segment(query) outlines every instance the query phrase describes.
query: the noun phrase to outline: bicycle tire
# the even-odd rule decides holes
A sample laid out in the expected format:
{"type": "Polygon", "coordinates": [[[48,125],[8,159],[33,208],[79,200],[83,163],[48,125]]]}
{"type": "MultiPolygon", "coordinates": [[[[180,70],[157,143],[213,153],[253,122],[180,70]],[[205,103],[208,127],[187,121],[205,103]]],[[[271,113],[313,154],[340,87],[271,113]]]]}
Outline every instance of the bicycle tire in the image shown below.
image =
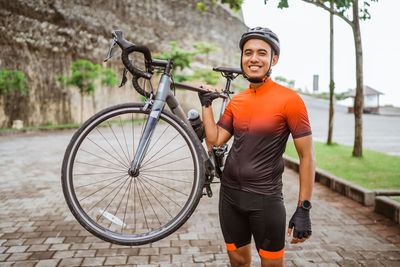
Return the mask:
{"type": "Polygon", "coordinates": [[[122,245],[135,246],[155,242],[173,233],[187,221],[197,206],[201,197],[205,179],[205,167],[200,153],[201,143],[184,122],[169,111],[162,112],[141,167],[139,176],[135,177],[129,176],[128,169],[146,120],[150,110],[143,111],[143,103],[128,103],[114,106],[99,112],[83,124],[73,136],[67,148],[63,159],[61,180],[64,196],[70,210],[80,224],[92,234],[106,241],[122,245]]]}

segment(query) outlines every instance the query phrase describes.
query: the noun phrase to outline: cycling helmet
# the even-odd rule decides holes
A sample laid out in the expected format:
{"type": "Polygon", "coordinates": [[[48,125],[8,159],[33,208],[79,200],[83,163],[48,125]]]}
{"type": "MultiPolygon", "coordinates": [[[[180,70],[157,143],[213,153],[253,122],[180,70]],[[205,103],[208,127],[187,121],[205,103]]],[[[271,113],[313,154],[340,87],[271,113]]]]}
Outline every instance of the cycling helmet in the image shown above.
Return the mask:
{"type": "Polygon", "coordinates": [[[269,29],[267,28],[260,27],[256,27],[256,28],[249,29],[248,32],[244,33],[242,36],[239,44],[241,51],[243,51],[243,47],[246,42],[251,39],[260,39],[270,44],[275,53],[279,58],[280,52],[280,45],[279,40],[276,34],[269,29]]]}
{"type": "MultiPolygon", "coordinates": [[[[241,63],[240,61],[241,68],[244,74],[244,70],[242,64],[243,49],[244,45],[248,40],[253,39],[258,39],[262,40],[266,42],[271,46],[272,50],[272,54],[271,61],[269,69],[266,74],[266,78],[270,76],[272,70],[271,69],[272,59],[274,55],[277,55],[279,59],[280,51],[280,44],[279,39],[275,33],[273,32],[268,28],[261,27],[258,27],[250,29],[245,33],[243,34],[240,40],[239,45],[239,46],[241,50],[241,63]]],[[[261,82],[264,80],[255,79],[251,79],[244,75],[250,82],[261,82]]]]}

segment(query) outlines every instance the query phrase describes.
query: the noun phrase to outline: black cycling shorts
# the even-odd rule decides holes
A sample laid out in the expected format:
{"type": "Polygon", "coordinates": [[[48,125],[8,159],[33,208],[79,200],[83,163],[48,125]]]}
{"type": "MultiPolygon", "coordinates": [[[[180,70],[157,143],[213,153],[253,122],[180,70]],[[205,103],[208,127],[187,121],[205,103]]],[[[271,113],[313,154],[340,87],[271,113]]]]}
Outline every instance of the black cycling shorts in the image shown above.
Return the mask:
{"type": "Polygon", "coordinates": [[[228,251],[250,244],[252,235],[253,235],[258,253],[262,258],[275,259],[283,257],[285,240],[286,226],[286,212],[282,195],[265,195],[247,192],[230,188],[222,185],[220,190],[219,211],[220,222],[222,231],[228,251]]]}

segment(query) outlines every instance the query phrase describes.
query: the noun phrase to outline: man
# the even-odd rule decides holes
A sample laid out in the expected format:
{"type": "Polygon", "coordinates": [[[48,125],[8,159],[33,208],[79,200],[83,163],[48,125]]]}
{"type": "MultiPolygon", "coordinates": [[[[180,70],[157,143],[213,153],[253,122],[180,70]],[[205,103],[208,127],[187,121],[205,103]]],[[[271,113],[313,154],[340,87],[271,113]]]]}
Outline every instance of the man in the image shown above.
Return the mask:
{"type": "Polygon", "coordinates": [[[290,236],[294,227],[292,243],[303,242],[311,236],[311,226],[310,215],[312,190],[314,181],[315,165],[312,143],[311,130],[305,105],[297,93],[272,81],[270,77],[271,67],[277,64],[280,53],[279,38],[269,29],[256,27],[243,34],[239,45],[242,52],[241,67],[250,84],[248,89],[233,97],[217,125],[214,120],[211,105],[216,93],[211,92],[199,94],[207,143],[217,146],[227,142],[234,135],[233,145],[227,157],[221,181],[219,210],[220,222],[230,261],[232,266],[251,266],[251,236],[254,237],[256,247],[260,257],[262,266],[284,266],[283,258],[286,228],[286,214],[282,194],[282,175],[284,168],[282,156],[284,152],[289,134],[291,134],[300,160],[299,176],[300,184],[298,206],[289,223],[288,235],[290,236]]]}

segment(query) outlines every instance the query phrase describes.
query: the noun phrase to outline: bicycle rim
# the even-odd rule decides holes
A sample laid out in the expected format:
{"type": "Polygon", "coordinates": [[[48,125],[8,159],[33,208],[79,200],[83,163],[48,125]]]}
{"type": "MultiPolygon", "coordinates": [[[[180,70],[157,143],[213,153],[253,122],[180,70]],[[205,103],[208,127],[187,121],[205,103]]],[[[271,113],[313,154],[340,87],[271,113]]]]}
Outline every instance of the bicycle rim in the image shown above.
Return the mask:
{"type": "Polygon", "coordinates": [[[189,217],[196,207],[201,196],[204,180],[204,164],[201,159],[199,151],[201,145],[187,128],[185,124],[169,112],[162,113],[143,161],[137,177],[129,176],[128,171],[131,163],[149,112],[142,110],[142,104],[126,104],[110,108],[96,114],[83,125],[73,137],[67,149],[64,159],[62,171],[62,179],[64,195],[71,211],[79,222],[88,230],[95,235],[109,242],[125,245],[139,245],[149,243],[163,238],[177,230],[189,217]]]}

